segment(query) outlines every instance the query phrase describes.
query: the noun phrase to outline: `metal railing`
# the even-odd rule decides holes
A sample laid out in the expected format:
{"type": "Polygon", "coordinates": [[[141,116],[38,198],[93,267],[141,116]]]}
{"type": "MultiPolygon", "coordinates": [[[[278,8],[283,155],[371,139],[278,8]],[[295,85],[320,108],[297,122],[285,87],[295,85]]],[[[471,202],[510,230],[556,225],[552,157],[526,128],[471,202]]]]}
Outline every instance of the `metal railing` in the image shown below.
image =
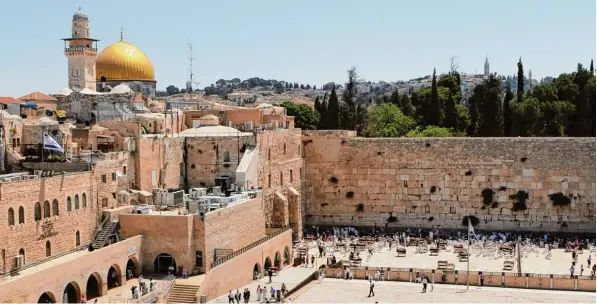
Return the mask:
{"type": "Polygon", "coordinates": [[[220,258],[216,260],[210,264],[210,268],[216,267],[241,254],[262,244],[267,241],[268,241],[281,234],[292,229],[287,226],[263,238],[232,253],[226,256],[220,258]]]}
{"type": "Polygon", "coordinates": [[[151,291],[144,295],[143,295],[136,299],[132,298],[114,297],[109,297],[109,303],[154,303],[159,302],[161,296],[164,300],[167,297],[175,283],[175,275],[169,275],[159,281],[157,285],[154,290],[151,291]]]}
{"type": "Polygon", "coordinates": [[[102,230],[103,228],[110,219],[109,215],[108,217],[107,215],[102,222],[100,224],[94,231],[91,238],[91,242],[93,243],[99,234],[102,230]]]}

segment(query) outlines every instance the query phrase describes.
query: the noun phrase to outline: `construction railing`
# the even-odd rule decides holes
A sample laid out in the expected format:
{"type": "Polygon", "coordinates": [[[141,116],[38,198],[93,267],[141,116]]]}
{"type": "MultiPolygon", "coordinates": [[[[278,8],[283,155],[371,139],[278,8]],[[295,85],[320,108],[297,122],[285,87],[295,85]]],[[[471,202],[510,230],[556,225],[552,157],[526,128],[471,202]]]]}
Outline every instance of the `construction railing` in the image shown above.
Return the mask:
{"type": "Polygon", "coordinates": [[[286,226],[286,227],[276,231],[273,233],[255,242],[229,254],[229,255],[219,258],[210,264],[210,268],[214,268],[243,253],[258,246],[291,229],[290,227],[286,226]]]}

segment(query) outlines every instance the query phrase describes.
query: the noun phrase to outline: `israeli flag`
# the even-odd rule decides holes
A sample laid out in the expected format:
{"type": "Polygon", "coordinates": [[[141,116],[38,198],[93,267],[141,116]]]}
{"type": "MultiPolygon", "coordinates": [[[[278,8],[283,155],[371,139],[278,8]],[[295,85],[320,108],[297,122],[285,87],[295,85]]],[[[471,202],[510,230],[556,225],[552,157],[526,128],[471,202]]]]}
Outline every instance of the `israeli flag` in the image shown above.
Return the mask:
{"type": "Polygon", "coordinates": [[[468,232],[469,240],[472,236],[473,239],[476,239],[476,237],[473,226],[471,223],[470,218],[468,221],[468,232]]]}
{"type": "Polygon", "coordinates": [[[44,133],[43,136],[43,148],[47,150],[54,151],[62,153],[64,153],[64,151],[62,147],[51,137],[46,133],[44,133]]]}

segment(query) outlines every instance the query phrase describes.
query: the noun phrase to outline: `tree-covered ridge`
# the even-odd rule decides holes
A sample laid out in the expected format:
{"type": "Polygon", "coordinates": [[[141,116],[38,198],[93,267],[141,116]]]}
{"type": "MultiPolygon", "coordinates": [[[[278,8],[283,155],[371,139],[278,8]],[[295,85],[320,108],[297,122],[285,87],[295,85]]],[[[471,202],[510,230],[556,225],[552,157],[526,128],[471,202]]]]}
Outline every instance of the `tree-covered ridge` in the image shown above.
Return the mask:
{"type": "Polygon", "coordinates": [[[456,70],[439,77],[433,72],[431,87],[415,91],[411,95],[401,94],[397,90],[381,98],[381,104],[368,110],[363,103],[355,102],[360,99],[354,83],[357,71],[352,67],[348,72],[348,82],[344,91],[342,100],[338,100],[335,87],[331,87],[331,94],[315,101],[315,111],[319,114],[320,120],[317,124],[319,129],[341,129],[356,130],[359,135],[373,137],[427,137],[466,136],[498,137],[505,136],[595,136],[595,73],[592,60],[589,70],[578,64],[576,72],[562,74],[552,82],[532,86],[525,92],[525,87],[522,57],[517,64],[517,90],[516,95],[510,91],[509,81],[504,87],[504,78],[495,74],[490,75],[479,85],[474,88],[473,93],[464,104],[458,103],[462,96],[460,75],[456,70]]]}

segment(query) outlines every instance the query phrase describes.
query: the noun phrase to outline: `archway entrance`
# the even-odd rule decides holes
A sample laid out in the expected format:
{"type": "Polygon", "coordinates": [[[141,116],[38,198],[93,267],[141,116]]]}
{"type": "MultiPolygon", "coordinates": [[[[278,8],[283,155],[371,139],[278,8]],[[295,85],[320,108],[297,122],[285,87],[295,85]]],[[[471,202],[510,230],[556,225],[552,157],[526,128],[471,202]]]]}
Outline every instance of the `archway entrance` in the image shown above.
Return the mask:
{"type": "Polygon", "coordinates": [[[254,265],[253,274],[253,280],[258,280],[260,278],[261,270],[259,263],[257,263],[254,265]]]}
{"type": "Polygon", "coordinates": [[[289,265],[290,263],[290,255],[289,248],[287,245],[284,250],[284,265],[289,265]]]}
{"type": "Polygon", "coordinates": [[[62,300],[63,303],[78,303],[81,297],[79,288],[78,287],[75,282],[71,282],[65,287],[62,300]]]}
{"type": "Polygon", "coordinates": [[[278,268],[279,270],[281,267],[281,256],[279,251],[277,252],[276,252],[274,260],[274,266],[278,268]]]}
{"type": "Polygon", "coordinates": [[[176,263],[174,259],[170,254],[163,253],[158,255],[155,259],[154,264],[154,269],[155,273],[166,274],[168,273],[168,267],[173,266],[176,273],[176,263]]]}
{"type": "Polygon", "coordinates": [[[266,257],[264,264],[264,273],[268,271],[271,266],[272,268],[272,263],[270,257],[266,257]]]}
{"type": "Polygon", "coordinates": [[[117,265],[113,266],[111,266],[108,272],[107,282],[108,284],[108,289],[111,289],[116,287],[121,286],[121,274],[117,265]]]}
{"type": "Polygon", "coordinates": [[[86,286],[86,296],[87,300],[101,296],[101,280],[99,274],[95,273],[92,273],[88,279],[86,286]]]}
{"type": "Polygon", "coordinates": [[[53,296],[50,292],[46,292],[42,294],[38,300],[38,303],[56,303],[56,302],[53,296]]]}
{"type": "Polygon", "coordinates": [[[138,277],[140,273],[140,270],[138,266],[138,262],[137,262],[136,258],[133,257],[128,260],[126,267],[127,280],[138,277]]]}

